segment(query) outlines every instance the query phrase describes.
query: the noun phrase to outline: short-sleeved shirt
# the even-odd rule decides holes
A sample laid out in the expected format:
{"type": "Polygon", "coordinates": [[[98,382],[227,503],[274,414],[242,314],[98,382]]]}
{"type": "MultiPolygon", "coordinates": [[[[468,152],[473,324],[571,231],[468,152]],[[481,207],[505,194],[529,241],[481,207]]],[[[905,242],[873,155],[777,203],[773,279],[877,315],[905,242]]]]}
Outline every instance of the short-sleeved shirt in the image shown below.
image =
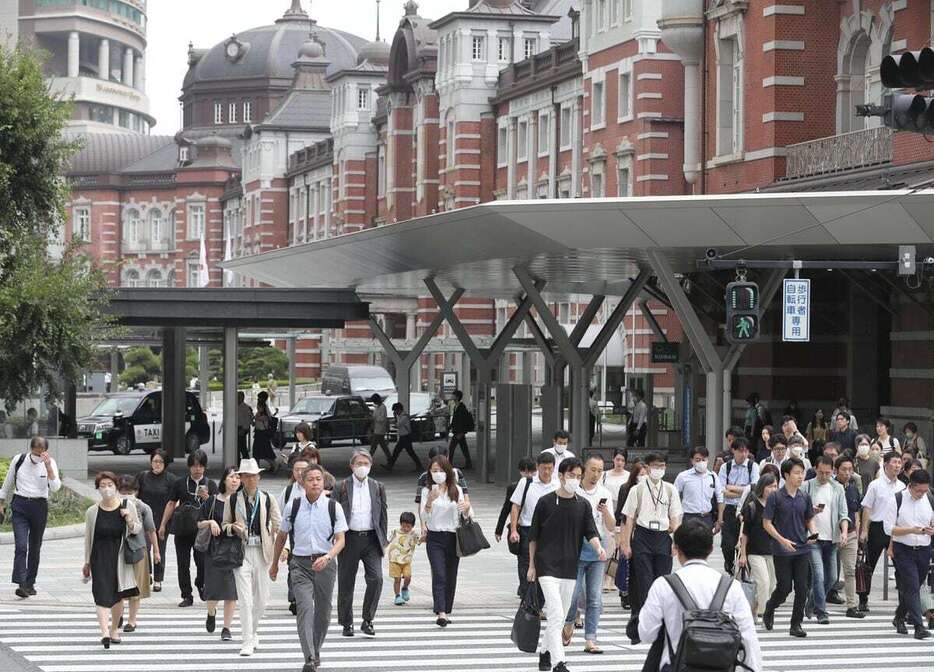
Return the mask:
{"type": "Polygon", "coordinates": [[[790,552],[773,539],[772,544],[772,555],[792,556],[809,554],[809,548],[807,542],[808,533],[807,522],[814,516],[813,505],[810,497],[799,489],[794,496],[790,495],[784,486],[771,494],[767,500],[763,518],[772,521],[773,525],[781,536],[793,542],[796,548],[795,552],[790,552]]]}
{"type": "Polygon", "coordinates": [[[880,477],[875,479],[869,484],[862,501],[862,506],[871,509],[870,514],[870,522],[882,522],[884,518],[887,504],[890,500],[894,499],[894,495],[906,488],[905,484],[897,478],[891,482],[884,473],[880,477]]]}
{"type": "Polygon", "coordinates": [[[656,485],[651,483],[651,479],[645,479],[629,491],[622,513],[626,516],[627,520],[635,515],[635,524],[646,529],[657,531],[668,531],[672,519],[681,519],[683,515],[682,505],[678,493],[673,484],[661,481],[656,485]]]}
{"type": "MultiPolygon", "coordinates": [[[[525,503],[519,514],[518,527],[528,527],[532,525],[533,514],[539,501],[543,495],[554,492],[556,488],[555,484],[552,480],[544,484],[540,479],[537,473],[533,478],[525,498],[525,503]]],[[[518,483],[510,499],[511,503],[521,507],[527,483],[526,479],[521,479],[518,483]]]]}
{"type": "MultiPolygon", "coordinates": [[[[293,555],[303,557],[328,553],[333,545],[332,535],[349,530],[343,510],[339,504],[335,508],[335,523],[332,529],[329,511],[329,498],[322,494],[313,503],[308,500],[307,496],[302,498],[298,513],[296,517],[293,537],[294,543],[292,550],[293,555]]],[[[292,531],[291,509],[283,513],[279,531],[287,534],[292,531]]]]}
{"type": "Polygon", "coordinates": [[[200,508],[202,501],[197,495],[197,490],[199,486],[207,485],[210,496],[218,493],[218,488],[217,483],[205,476],[197,481],[187,474],[185,477],[177,479],[172,485],[169,500],[182,504],[186,503],[195,505],[200,508]]]}
{"type": "Polygon", "coordinates": [[[589,541],[598,535],[590,504],[581,497],[565,498],[553,493],[549,494],[539,499],[534,511],[530,532],[530,541],[537,542],[535,565],[538,575],[573,580],[577,578],[578,559],[585,539],[589,541]]]}
{"type": "Polygon", "coordinates": [[[772,555],[772,539],[764,529],[763,522],[764,506],[753,496],[744,505],[741,512],[743,523],[743,532],[747,539],[746,551],[747,555],[772,555]]]}
{"type": "Polygon", "coordinates": [[[713,472],[709,471],[699,473],[692,467],[679,473],[675,480],[675,486],[681,498],[682,507],[686,513],[695,514],[707,514],[712,512],[714,498],[718,504],[723,502],[723,488],[722,483],[713,472]]]}
{"type": "MultiPolygon", "coordinates": [[[[722,465],[719,472],[719,476],[721,484],[724,489],[729,485],[750,488],[758,481],[759,475],[759,466],[751,457],[747,457],[743,464],[736,464],[734,459],[732,459],[722,465]]],[[[744,497],[740,497],[732,498],[724,495],[724,503],[729,506],[738,506],[744,497]]]]}

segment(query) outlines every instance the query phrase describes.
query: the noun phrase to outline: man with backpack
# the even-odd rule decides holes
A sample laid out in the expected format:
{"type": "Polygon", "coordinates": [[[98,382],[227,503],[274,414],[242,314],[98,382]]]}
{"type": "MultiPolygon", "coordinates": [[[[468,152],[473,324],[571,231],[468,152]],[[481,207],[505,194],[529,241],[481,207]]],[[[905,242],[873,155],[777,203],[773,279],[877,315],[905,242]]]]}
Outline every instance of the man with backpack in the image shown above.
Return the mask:
{"type": "Polygon", "coordinates": [[[884,530],[892,539],[891,549],[898,592],[898,606],[893,623],[900,634],[907,634],[905,616],[914,626],[914,638],[921,640],[930,637],[932,633],[924,627],[922,606],[920,600],[920,588],[925,583],[931,559],[931,536],[934,532],[934,499],[930,492],[930,476],[924,469],[917,469],[910,475],[908,488],[897,493],[888,503],[883,522],[884,530]]]}
{"type": "Polygon", "coordinates": [[[472,415],[463,402],[463,392],[456,389],[453,393],[453,398],[455,403],[450,428],[451,436],[448,448],[448,457],[453,467],[456,450],[459,445],[464,455],[466,470],[472,470],[472,463],[468,444],[466,438],[466,434],[475,430],[475,422],[472,415]]]}
{"type": "Polygon", "coordinates": [[[266,568],[274,561],[273,550],[275,541],[281,522],[281,513],[276,498],[259,489],[260,469],[255,458],[242,459],[238,472],[243,484],[241,490],[232,494],[224,511],[223,528],[226,534],[239,536],[244,544],[243,564],[234,573],[237,589],[237,601],[242,629],[242,641],[241,656],[250,656],[259,645],[258,633],[259,623],[263,616],[270,589],[266,568]]]}
{"type": "Polygon", "coordinates": [[[736,549],[739,539],[739,530],[740,526],[737,514],[739,506],[759,478],[759,467],[749,455],[749,441],[740,433],[732,441],[731,447],[733,458],[722,465],[719,472],[719,477],[723,490],[723,508],[718,522],[721,529],[721,549],[723,554],[725,571],[731,576],[734,572],[734,564],[736,549]]]}
{"type": "Polygon", "coordinates": [[[62,485],[55,460],[49,454],[47,440],[39,435],[31,439],[29,452],[14,457],[10,465],[0,493],[0,521],[5,515],[5,501],[10,503],[15,544],[12,583],[18,585],[14,594],[23,599],[36,595],[35,585],[40,558],[40,552],[48,517],[48,507],[50,494],[59,490],[62,485]]]}
{"type": "Polygon", "coordinates": [[[551,452],[541,452],[536,459],[537,473],[533,478],[518,481],[511,497],[511,505],[508,542],[511,550],[517,554],[518,584],[518,596],[525,597],[528,588],[529,550],[530,532],[535,509],[540,498],[555,491],[556,487],[554,477],[555,457],[551,452]]]}
{"type": "Polygon", "coordinates": [[[653,642],[643,671],[682,672],[692,668],[691,663],[704,660],[704,670],[728,672],[741,669],[756,672],[762,671],[762,658],[751,609],[739,584],[708,565],[707,560],[713,548],[713,536],[710,529],[700,520],[688,520],[674,532],[674,546],[681,567],[673,574],[659,578],[653,583],[640,613],[639,636],[643,642],[653,642]]]}
{"type": "Polygon", "coordinates": [[[284,514],[268,573],[274,582],[277,578],[280,559],[285,543],[289,539],[292,550],[289,565],[297,606],[297,629],[305,661],[302,672],[316,672],[320,664],[320,653],[330,623],[334,586],[337,575],[336,557],[344,549],[344,535],[348,528],[343,509],[332,499],[324,496],[324,470],[319,464],[312,464],[303,472],[301,482],[305,495],[293,501],[291,510],[284,514]]]}

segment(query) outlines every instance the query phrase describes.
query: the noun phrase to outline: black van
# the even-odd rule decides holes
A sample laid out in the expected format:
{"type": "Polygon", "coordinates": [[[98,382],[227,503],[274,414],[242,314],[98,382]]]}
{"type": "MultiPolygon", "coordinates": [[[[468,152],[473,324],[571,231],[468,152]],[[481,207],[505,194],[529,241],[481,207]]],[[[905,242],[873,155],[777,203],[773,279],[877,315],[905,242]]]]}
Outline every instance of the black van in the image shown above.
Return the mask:
{"type": "MultiPolygon", "coordinates": [[[[128,455],[134,448],[149,453],[162,447],[161,427],[162,423],[162,390],[131,391],[106,395],[90,415],[77,420],[79,438],[87,438],[89,451],[109,450],[118,455],[128,455]]],[[[197,396],[186,391],[185,450],[188,454],[210,440],[210,428],[197,396]]]]}

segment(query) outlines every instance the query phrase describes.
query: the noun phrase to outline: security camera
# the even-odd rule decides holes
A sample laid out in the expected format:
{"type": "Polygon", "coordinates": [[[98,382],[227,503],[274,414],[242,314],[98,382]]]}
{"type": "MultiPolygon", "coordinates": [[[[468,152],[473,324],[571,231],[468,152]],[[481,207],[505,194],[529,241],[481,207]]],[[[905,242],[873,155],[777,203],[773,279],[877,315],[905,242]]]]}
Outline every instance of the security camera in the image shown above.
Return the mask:
{"type": "Polygon", "coordinates": [[[934,265],[934,257],[929,257],[925,258],[924,263],[926,265],[934,265]]]}
{"type": "Polygon", "coordinates": [[[708,260],[715,260],[718,256],[718,251],[714,248],[706,248],[705,255],[708,260]]]}

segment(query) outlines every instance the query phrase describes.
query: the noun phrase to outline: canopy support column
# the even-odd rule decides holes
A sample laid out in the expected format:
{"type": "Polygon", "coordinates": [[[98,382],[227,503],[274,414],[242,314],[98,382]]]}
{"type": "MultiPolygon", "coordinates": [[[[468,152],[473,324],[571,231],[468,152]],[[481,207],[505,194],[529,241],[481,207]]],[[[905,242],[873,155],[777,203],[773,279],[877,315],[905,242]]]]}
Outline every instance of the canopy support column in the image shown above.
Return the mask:
{"type": "Polygon", "coordinates": [[[289,362],[288,371],[288,387],[289,409],[293,408],[296,402],[297,354],[297,349],[296,345],[297,337],[291,334],[287,340],[287,354],[289,362]]]}
{"type": "Polygon", "coordinates": [[[222,444],[223,464],[228,465],[238,464],[238,428],[237,424],[238,404],[238,332],[236,328],[228,327],[224,329],[223,370],[223,413],[222,444]]]}
{"type": "Polygon", "coordinates": [[[175,457],[184,457],[186,453],[185,430],[185,417],[186,405],[185,356],[186,330],[182,327],[174,327],[163,330],[163,366],[162,421],[162,445],[171,459],[175,457]]]}

